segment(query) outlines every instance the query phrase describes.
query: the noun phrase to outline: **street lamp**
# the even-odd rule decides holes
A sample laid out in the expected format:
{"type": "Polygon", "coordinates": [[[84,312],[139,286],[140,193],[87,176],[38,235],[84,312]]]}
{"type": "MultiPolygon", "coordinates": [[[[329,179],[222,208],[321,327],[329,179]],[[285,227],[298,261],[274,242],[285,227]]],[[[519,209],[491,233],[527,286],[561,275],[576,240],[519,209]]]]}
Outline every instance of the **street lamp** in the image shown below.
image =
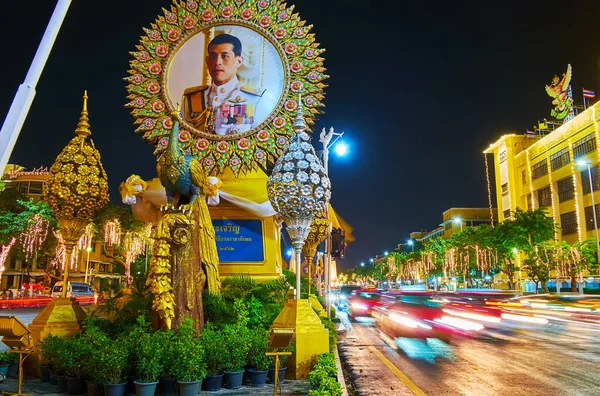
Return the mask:
{"type": "Polygon", "coordinates": [[[88,276],[89,260],[89,256],[92,249],[91,250],[91,246],[86,248],[87,254],[87,259],[85,271],[85,279],[84,281],[87,285],[88,281],[88,276]]]}
{"type": "Polygon", "coordinates": [[[459,217],[455,217],[453,220],[454,223],[456,224],[460,224],[460,231],[462,231],[463,227],[462,223],[462,219],[459,217]]]}
{"type": "Polygon", "coordinates": [[[386,250],[384,253],[384,256],[388,256],[389,254],[388,250],[387,252],[386,250]]]}
{"type": "Polygon", "coordinates": [[[369,260],[370,263],[373,263],[374,261],[373,257],[372,259],[371,257],[369,260]]]}
{"type": "MultiPolygon", "coordinates": [[[[331,289],[330,274],[331,252],[331,229],[332,225],[329,216],[329,205],[326,205],[325,210],[325,214],[328,225],[328,230],[324,245],[325,253],[324,259],[325,295],[326,309],[328,317],[330,317],[330,297],[331,289]]],[[[319,141],[323,146],[323,165],[325,172],[325,174],[328,178],[328,165],[329,151],[333,146],[344,134],[344,132],[339,133],[335,132],[333,127],[331,127],[328,133],[324,127],[321,133],[319,141]]],[[[339,147],[340,145],[336,149],[336,153],[339,155],[344,155],[347,151],[347,146],[339,147]]]]}
{"type": "MultiPolygon", "coordinates": [[[[596,239],[597,253],[597,259],[600,264],[600,241],[598,232],[597,217],[594,196],[594,189],[592,177],[591,167],[589,162],[581,160],[582,161],[577,161],[577,165],[581,166],[585,166],[587,167],[589,179],[591,196],[593,217],[594,221],[594,226],[596,239]]],[[[581,291],[583,291],[583,277],[581,273],[582,281],[582,286],[581,291]]]]}
{"type": "Polygon", "coordinates": [[[362,267],[364,267],[364,262],[361,262],[360,265],[362,267]]]}
{"type": "Polygon", "coordinates": [[[411,238],[411,240],[408,240],[407,243],[409,245],[412,247],[412,251],[414,254],[414,242],[411,238]]]}

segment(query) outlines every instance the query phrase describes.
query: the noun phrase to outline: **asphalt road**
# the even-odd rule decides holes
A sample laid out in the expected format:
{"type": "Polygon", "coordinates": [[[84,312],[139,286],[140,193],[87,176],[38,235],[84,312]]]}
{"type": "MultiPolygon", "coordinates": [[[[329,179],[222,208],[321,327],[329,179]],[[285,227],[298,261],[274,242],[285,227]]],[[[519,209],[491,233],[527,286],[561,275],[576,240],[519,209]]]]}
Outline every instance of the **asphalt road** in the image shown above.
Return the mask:
{"type": "Polygon", "coordinates": [[[457,339],[448,344],[435,339],[420,341],[409,339],[392,340],[380,332],[372,322],[349,322],[343,319],[344,326],[349,327],[346,337],[340,341],[340,353],[353,378],[356,395],[504,395],[600,395],[600,381],[598,377],[600,362],[600,329],[591,327],[569,324],[553,323],[540,330],[497,331],[486,333],[482,339],[457,339]]]}

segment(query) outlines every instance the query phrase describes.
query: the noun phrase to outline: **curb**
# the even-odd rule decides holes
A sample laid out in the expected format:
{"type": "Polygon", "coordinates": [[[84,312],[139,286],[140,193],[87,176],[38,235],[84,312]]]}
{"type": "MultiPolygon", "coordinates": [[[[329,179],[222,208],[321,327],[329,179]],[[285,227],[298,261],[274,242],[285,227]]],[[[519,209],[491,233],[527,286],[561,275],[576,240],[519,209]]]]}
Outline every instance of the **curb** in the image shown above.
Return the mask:
{"type": "Polygon", "coordinates": [[[341,386],[342,390],[342,396],[348,396],[348,393],[346,385],[343,371],[338,351],[338,347],[337,344],[334,350],[334,354],[336,362],[337,372],[337,379],[341,386]]]}

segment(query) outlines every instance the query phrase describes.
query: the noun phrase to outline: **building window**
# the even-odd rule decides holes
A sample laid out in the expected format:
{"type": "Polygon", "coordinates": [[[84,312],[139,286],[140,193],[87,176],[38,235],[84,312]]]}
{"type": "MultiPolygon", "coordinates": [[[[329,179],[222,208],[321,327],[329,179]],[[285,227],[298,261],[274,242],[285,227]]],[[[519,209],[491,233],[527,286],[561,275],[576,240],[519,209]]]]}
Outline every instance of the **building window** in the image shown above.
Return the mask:
{"type": "MultiPolygon", "coordinates": [[[[589,207],[585,207],[585,215],[586,229],[589,230],[593,230],[594,228],[594,214],[592,208],[592,206],[587,206],[589,207]]],[[[595,207],[597,219],[597,222],[600,222],[600,218],[597,216],[600,216],[600,204],[596,204],[595,207]]]]}
{"type": "Polygon", "coordinates": [[[526,170],[522,170],[522,181],[523,185],[526,185],[527,183],[527,175],[526,170]]]}
{"type": "Polygon", "coordinates": [[[504,209],[503,214],[504,218],[507,219],[511,217],[511,210],[509,209],[505,210],[504,209]]]}
{"type": "Polygon", "coordinates": [[[22,182],[20,183],[19,184],[19,192],[23,194],[28,194],[28,192],[29,182],[22,182]]]}
{"type": "Polygon", "coordinates": [[[43,183],[41,182],[30,182],[29,187],[29,194],[37,194],[41,195],[43,192],[43,183]]]}
{"type": "Polygon", "coordinates": [[[532,166],[532,180],[534,180],[548,174],[548,165],[546,160],[542,160],[532,166]]]}
{"type": "Polygon", "coordinates": [[[552,171],[554,171],[570,163],[570,156],[568,147],[554,154],[550,157],[551,167],[552,171]]]}
{"type": "Polygon", "coordinates": [[[595,150],[596,146],[595,134],[593,133],[573,143],[573,155],[574,159],[579,158],[595,150]]]}
{"type": "Polygon", "coordinates": [[[551,201],[551,193],[550,186],[538,190],[538,199],[539,207],[547,207],[551,206],[552,202],[551,201]]]}
{"type": "MultiPolygon", "coordinates": [[[[590,182],[588,170],[587,169],[583,171],[582,170],[581,175],[583,194],[590,194],[590,182]]],[[[600,190],[600,181],[598,173],[598,166],[593,166],[595,167],[591,167],[592,175],[592,179],[594,191],[600,190]]]]}
{"type": "Polygon", "coordinates": [[[576,212],[572,211],[567,213],[561,214],[561,221],[562,235],[568,235],[573,234],[577,232],[576,212]]]}
{"type": "Polygon", "coordinates": [[[571,177],[564,179],[557,182],[557,185],[559,202],[564,202],[574,198],[574,190],[573,181],[571,177]]]}
{"type": "Polygon", "coordinates": [[[444,226],[444,230],[446,230],[447,231],[452,229],[452,222],[450,221],[451,222],[447,222],[444,226]]]}
{"type": "Polygon", "coordinates": [[[533,209],[532,202],[532,194],[528,194],[526,199],[527,201],[527,210],[531,210],[533,209]]]}
{"type": "Polygon", "coordinates": [[[503,197],[504,196],[508,195],[509,191],[508,190],[508,183],[504,183],[504,185],[503,183],[501,187],[502,193],[503,197]]]}

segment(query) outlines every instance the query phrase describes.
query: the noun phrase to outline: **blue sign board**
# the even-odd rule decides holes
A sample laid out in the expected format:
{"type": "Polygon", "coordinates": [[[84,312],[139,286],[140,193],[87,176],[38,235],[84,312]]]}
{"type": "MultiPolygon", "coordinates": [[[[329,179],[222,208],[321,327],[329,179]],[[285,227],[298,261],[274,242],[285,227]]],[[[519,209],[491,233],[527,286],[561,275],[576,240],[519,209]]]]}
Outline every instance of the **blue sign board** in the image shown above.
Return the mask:
{"type": "Polygon", "coordinates": [[[261,220],[212,219],[215,232],[216,243],[219,259],[221,263],[234,262],[264,262],[264,256],[262,226],[261,220]]]}

